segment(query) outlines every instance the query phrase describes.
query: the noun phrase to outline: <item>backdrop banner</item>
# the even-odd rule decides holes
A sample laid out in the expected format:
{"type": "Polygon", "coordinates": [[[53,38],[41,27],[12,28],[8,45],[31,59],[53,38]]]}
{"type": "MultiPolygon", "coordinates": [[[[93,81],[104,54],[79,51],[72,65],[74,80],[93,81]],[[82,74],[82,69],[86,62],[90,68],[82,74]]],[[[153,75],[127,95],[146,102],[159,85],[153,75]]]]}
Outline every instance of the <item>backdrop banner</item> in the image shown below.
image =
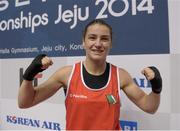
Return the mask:
{"type": "Polygon", "coordinates": [[[82,33],[85,25],[90,21],[94,19],[103,19],[111,25],[113,29],[113,48],[110,53],[112,55],[137,54],[165,54],[169,53],[169,40],[168,17],[168,9],[167,0],[106,0],[86,1],[72,0],[67,2],[66,0],[16,0],[17,1],[9,0],[0,1],[0,34],[1,38],[0,51],[0,58],[20,58],[33,57],[40,53],[45,53],[51,56],[80,56],[84,55],[82,44],[82,33]]]}

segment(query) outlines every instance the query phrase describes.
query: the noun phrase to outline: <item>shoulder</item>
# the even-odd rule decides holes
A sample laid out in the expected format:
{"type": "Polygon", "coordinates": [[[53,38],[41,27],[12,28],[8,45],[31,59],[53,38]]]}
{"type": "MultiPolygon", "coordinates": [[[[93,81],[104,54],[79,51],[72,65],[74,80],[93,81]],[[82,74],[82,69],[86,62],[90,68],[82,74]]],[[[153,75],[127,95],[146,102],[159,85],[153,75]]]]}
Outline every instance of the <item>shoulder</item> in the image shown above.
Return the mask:
{"type": "Polygon", "coordinates": [[[123,88],[129,85],[129,84],[133,83],[133,80],[131,76],[128,71],[122,68],[118,68],[119,77],[121,85],[121,88],[123,88]]]}
{"type": "Polygon", "coordinates": [[[81,62],[77,62],[77,63],[72,64],[74,65],[67,65],[59,68],[55,73],[55,74],[62,75],[65,77],[70,75],[73,71],[75,67],[77,67],[78,64],[79,66],[81,62]]]}
{"type": "Polygon", "coordinates": [[[122,75],[128,75],[129,74],[128,71],[123,68],[118,67],[119,74],[122,75]]]}
{"type": "Polygon", "coordinates": [[[71,73],[73,68],[73,65],[67,65],[69,66],[64,66],[58,69],[55,73],[55,74],[60,75],[66,76],[67,75],[71,73]]]}
{"type": "Polygon", "coordinates": [[[73,67],[73,65],[67,65],[69,66],[64,66],[59,68],[52,76],[53,80],[54,79],[66,87],[68,81],[72,71],[73,67]]]}
{"type": "Polygon", "coordinates": [[[128,75],[129,74],[126,70],[115,65],[111,63],[108,64],[112,65],[110,66],[116,68],[120,76],[128,75]]]}
{"type": "Polygon", "coordinates": [[[71,72],[71,71],[73,67],[73,65],[67,65],[69,66],[64,66],[58,69],[57,71],[66,72],[66,73],[71,72]]]}

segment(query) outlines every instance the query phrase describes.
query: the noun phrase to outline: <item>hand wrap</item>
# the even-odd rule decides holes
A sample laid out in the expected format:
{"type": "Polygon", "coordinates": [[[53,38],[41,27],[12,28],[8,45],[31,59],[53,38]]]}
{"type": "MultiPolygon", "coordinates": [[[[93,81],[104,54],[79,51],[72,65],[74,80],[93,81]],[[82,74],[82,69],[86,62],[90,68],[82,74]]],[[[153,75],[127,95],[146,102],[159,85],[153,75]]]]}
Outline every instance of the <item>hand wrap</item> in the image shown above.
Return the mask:
{"type": "Polygon", "coordinates": [[[155,93],[160,94],[162,90],[162,79],[159,71],[156,67],[152,66],[148,68],[152,69],[155,74],[154,78],[151,80],[150,81],[152,87],[152,91],[155,93]]]}
{"type": "Polygon", "coordinates": [[[41,60],[46,56],[45,54],[41,54],[37,56],[36,56],[34,60],[32,62],[28,67],[23,75],[23,77],[25,80],[32,81],[34,78],[38,73],[43,71],[44,70],[46,69],[40,69],[42,68],[42,64],[41,60]]]}

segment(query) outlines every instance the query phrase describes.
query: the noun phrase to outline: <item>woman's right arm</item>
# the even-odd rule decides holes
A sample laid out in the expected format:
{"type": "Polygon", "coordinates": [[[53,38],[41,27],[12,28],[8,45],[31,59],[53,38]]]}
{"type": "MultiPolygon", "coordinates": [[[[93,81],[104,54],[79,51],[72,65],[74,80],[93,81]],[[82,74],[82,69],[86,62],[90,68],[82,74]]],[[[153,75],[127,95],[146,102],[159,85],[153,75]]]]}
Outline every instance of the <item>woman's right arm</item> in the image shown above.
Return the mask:
{"type": "Polygon", "coordinates": [[[32,83],[33,83],[32,81],[24,80],[23,81],[19,89],[18,100],[18,104],[20,108],[28,108],[33,106],[45,100],[51,96],[61,87],[62,87],[63,84],[57,80],[55,75],[51,76],[51,78],[50,78],[45,82],[35,87],[34,87],[32,83]]]}
{"type": "MultiPolygon", "coordinates": [[[[25,77],[19,89],[18,98],[18,106],[21,108],[28,108],[33,106],[45,100],[50,97],[54,94],[62,87],[66,87],[68,79],[72,69],[72,66],[68,66],[61,68],[54,73],[48,80],[41,84],[35,87],[33,85],[33,81],[31,80],[27,80],[25,77]]],[[[42,64],[42,68],[45,69],[47,69],[52,63],[51,59],[46,56],[47,57],[44,57],[40,60],[42,64]]],[[[32,72],[31,70],[30,73],[32,72]]],[[[28,74],[27,76],[29,76],[28,74]]]]}

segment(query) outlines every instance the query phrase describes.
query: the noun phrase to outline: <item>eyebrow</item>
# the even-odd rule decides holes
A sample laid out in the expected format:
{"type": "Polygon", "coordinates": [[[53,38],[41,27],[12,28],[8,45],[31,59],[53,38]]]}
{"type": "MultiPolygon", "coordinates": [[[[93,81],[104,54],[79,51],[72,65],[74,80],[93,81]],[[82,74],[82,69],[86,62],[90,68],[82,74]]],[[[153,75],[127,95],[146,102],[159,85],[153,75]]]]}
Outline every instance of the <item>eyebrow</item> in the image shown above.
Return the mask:
{"type": "MultiPolygon", "coordinates": [[[[97,34],[89,34],[86,36],[97,36],[97,34]]],[[[110,37],[110,35],[101,35],[101,37],[110,37]]]]}
{"type": "Polygon", "coordinates": [[[102,35],[102,37],[110,37],[110,35],[102,35]]]}

